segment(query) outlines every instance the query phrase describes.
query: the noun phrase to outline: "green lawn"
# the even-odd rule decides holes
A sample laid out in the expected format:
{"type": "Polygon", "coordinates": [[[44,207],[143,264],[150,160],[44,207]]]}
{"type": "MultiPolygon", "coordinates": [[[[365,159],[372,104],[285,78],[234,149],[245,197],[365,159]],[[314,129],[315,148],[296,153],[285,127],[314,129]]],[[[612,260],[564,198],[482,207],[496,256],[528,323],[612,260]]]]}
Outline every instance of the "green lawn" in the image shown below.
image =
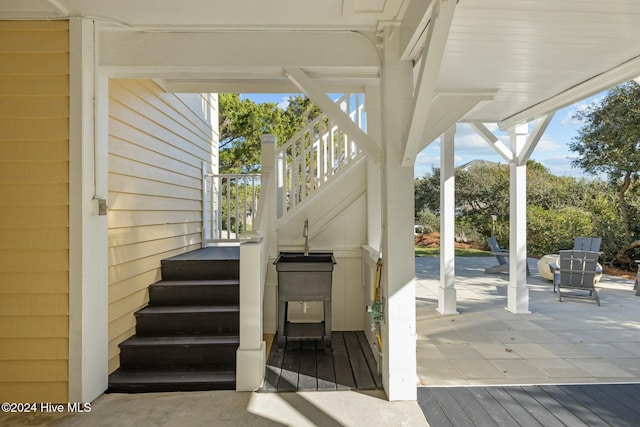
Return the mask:
{"type": "MultiPolygon", "coordinates": [[[[481,257],[492,256],[490,252],[474,249],[461,249],[455,248],[455,256],[468,257],[481,257]]],[[[415,256],[422,257],[435,257],[440,255],[440,247],[431,248],[419,247],[415,247],[415,256]]]]}

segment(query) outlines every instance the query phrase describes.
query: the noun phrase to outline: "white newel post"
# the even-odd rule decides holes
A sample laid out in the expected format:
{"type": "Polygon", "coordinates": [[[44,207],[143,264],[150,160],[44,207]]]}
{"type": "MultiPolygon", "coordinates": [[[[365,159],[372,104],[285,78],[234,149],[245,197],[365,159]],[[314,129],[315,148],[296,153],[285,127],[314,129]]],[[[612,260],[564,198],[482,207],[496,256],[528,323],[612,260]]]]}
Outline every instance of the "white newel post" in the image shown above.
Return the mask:
{"type": "MultiPolygon", "coordinates": [[[[265,134],[260,136],[261,144],[261,153],[262,175],[261,185],[265,185],[266,178],[270,177],[270,182],[276,198],[275,203],[266,203],[262,206],[270,206],[271,212],[264,212],[259,214],[268,218],[266,230],[259,230],[264,234],[269,233],[269,239],[270,247],[265,249],[271,254],[277,252],[277,243],[275,221],[281,216],[283,207],[284,183],[284,159],[281,154],[276,157],[277,136],[270,134],[265,134]]],[[[263,187],[261,194],[266,196],[268,193],[263,187]]]]}
{"type": "Polygon", "coordinates": [[[264,271],[260,264],[261,242],[243,242],[240,246],[240,344],[236,354],[236,391],[253,391],[260,387],[264,378],[266,366],[266,347],[263,336],[262,295],[261,276],[264,271]]]}
{"type": "Polygon", "coordinates": [[[510,225],[509,256],[510,260],[509,267],[509,281],[507,309],[512,312],[518,314],[529,313],[529,298],[526,273],[527,249],[526,222],[527,218],[526,193],[526,163],[520,164],[518,158],[527,141],[528,126],[525,124],[509,128],[510,142],[510,147],[513,154],[513,159],[510,165],[510,225]]]}
{"type": "MultiPolygon", "coordinates": [[[[252,235],[248,234],[252,240],[242,242],[240,246],[240,344],[237,351],[236,386],[236,391],[253,391],[260,387],[264,379],[266,367],[266,345],[263,339],[264,326],[263,312],[264,290],[263,285],[267,267],[263,262],[262,251],[269,251],[269,247],[264,247],[261,233],[275,234],[275,218],[271,212],[258,212],[258,217],[267,219],[267,223],[261,220],[257,224],[262,228],[252,235]]],[[[261,136],[262,164],[262,176],[261,185],[274,184],[268,177],[273,177],[275,162],[275,147],[277,140],[274,135],[267,134],[261,136]]],[[[260,197],[268,197],[270,193],[267,188],[262,188],[260,197]]],[[[272,207],[273,203],[259,203],[258,205],[272,207]]]]}
{"type": "Polygon", "coordinates": [[[441,231],[440,247],[441,251],[440,260],[440,281],[438,305],[437,311],[443,314],[457,314],[457,308],[455,282],[455,203],[454,152],[455,124],[446,132],[441,137],[440,145],[441,159],[440,184],[440,205],[441,213],[440,217],[441,231]]]}

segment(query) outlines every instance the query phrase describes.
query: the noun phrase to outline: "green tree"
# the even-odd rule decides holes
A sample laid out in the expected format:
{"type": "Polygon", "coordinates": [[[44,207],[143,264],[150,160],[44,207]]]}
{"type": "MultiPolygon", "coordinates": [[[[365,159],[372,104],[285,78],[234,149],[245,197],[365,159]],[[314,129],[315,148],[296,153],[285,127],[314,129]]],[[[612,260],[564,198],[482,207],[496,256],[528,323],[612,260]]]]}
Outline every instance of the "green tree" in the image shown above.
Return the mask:
{"type": "Polygon", "coordinates": [[[573,117],[584,122],[584,126],[580,129],[578,134],[569,145],[570,149],[579,155],[572,163],[580,167],[588,173],[593,175],[606,174],[610,182],[617,186],[618,202],[624,228],[626,241],[631,240],[631,220],[630,211],[626,195],[633,183],[637,182],[640,171],[640,86],[633,80],[610,90],[601,102],[592,104],[582,111],[576,113],[573,117]]]}
{"type": "Polygon", "coordinates": [[[267,133],[273,133],[273,130],[281,120],[281,113],[274,103],[257,104],[249,99],[241,100],[239,94],[219,94],[219,128],[220,136],[219,167],[220,173],[248,173],[260,171],[260,135],[267,133]]]}
{"type": "MultiPolygon", "coordinates": [[[[530,160],[527,164],[527,221],[528,253],[535,255],[554,253],[561,249],[572,248],[574,237],[591,235],[603,237],[601,249],[603,253],[602,259],[608,262],[617,259],[618,266],[626,263],[617,255],[624,233],[620,217],[615,187],[605,181],[578,179],[571,177],[559,177],[552,174],[540,163],[530,160]]],[[[502,244],[507,245],[509,238],[509,173],[507,165],[486,165],[465,170],[456,170],[456,232],[463,232],[468,236],[478,235],[483,236],[495,235],[502,244]],[[496,223],[492,219],[492,215],[496,215],[496,223]]],[[[439,169],[434,168],[431,173],[415,181],[416,203],[416,222],[429,231],[436,231],[439,220],[435,215],[439,214],[439,169]]],[[[627,197],[632,207],[640,206],[637,188],[632,186],[627,197]]],[[[485,239],[480,236],[478,243],[485,239]]]]}
{"type": "Polygon", "coordinates": [[[220,173],[250,173],[261,170],[260,157],[260,135],[267,133],[273,134],[278,138],[279,144],[283,143],[322,113],[309,99],[298,95],[288,98],[288,106],[283,110],[274,103],[266,103],[258,104],[249,99],[241,99],[239,94],[219,94],[219,121],[220,143],[219,163],[220,173]]]}

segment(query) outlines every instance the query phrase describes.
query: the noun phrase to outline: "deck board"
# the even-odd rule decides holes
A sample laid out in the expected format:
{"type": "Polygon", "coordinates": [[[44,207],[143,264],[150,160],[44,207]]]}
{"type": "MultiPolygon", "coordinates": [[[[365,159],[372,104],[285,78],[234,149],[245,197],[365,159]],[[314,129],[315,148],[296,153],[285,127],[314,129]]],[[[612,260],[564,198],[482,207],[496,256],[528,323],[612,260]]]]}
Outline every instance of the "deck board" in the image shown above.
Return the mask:
{"type": "Polygon", "coordinates": [[[345,342],[342,333],[334,333],[332,335],[332,345],[334,366],[336,381],[336,386],[338,390],[350,390],[355,389],[356,385],[351,368],[345,342]]]}
{"type": "Polygon", "coordinates": [[[373,355],[365,340],[365,345],[360,344],[365,335],[361,332],[332,332],[332,348],[326,348],[323,342],[315,340],[289,340],[283,347],[273,346],[268,358],[264,383],[259,392],[272,392],[350,390],[361,390],[382,389],[382,384],[373,355]]]}
{"type": "Polygon", "coordinates": [[[298,386],[298,375],[300,360],[300,341],[288,343],[286,352],[285,352],[282,366],[281,375],[279,379],[277,388],[278,392],[291,391],[296,391],[298,386]]]}
{"type": "Polygon", "coordinates": [[[356,334],[362,349],[369,369],[372,373],[374,382],[377,389],[382,389],[383,387],[382,378],[380,374],[378,374],[378,369],[377,362],[372,352],[366,350],[370,348],[365,334],[363,331],[357,331],[356,334]]]}
{"type": "Polygon", "coordinates": [[[583,384],[577,385],[503,386],[418,387],[418,403],[431,427],[466,426],[571,426],[640,426],[640,409],[636,403],[640,392],[640,384],[583,384]]]}
{"type": "Polygon", "coordinates": [[[363,390],[369,390],[376,389],[376,385],[374,381],[357,337],[355,332],[345,332],[343,335],[344,338],[352,373],[355,381],[356,389],[363,390]]]}
{"type": "Polygon", "coordinates": [[[329,350],[319,350],[316,355],[317,361],[317,385],[319,391],[329,391],[336,390],[336,384],[335,373],[332,354],[329,350]]]}
{"type": "Polygon", "coordinates": [[[298,391],[314,391],[318,388],[316,352],[316,342],[311,340],[307,341],[302,341],[298,382],[298,391]]]}

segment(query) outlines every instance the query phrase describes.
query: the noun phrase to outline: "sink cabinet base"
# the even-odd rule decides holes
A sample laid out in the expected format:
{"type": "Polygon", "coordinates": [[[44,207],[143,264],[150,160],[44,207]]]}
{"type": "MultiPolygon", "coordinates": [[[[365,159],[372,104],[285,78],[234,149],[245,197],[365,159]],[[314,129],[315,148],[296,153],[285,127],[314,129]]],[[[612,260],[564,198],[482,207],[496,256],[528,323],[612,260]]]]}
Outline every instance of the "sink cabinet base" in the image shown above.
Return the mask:
{"type": "Polygon", "coordinates": [[[288,340],[303,340],[307,339],[322,340],[327,347],[331,347],[331,301],[323,301],[324,322],[314,323],[300,323],[290,322],[286,320],[288,307],[288,301],[280,300],[278,310],[278,337],[277,342],[280,347],[288,340]]]}

